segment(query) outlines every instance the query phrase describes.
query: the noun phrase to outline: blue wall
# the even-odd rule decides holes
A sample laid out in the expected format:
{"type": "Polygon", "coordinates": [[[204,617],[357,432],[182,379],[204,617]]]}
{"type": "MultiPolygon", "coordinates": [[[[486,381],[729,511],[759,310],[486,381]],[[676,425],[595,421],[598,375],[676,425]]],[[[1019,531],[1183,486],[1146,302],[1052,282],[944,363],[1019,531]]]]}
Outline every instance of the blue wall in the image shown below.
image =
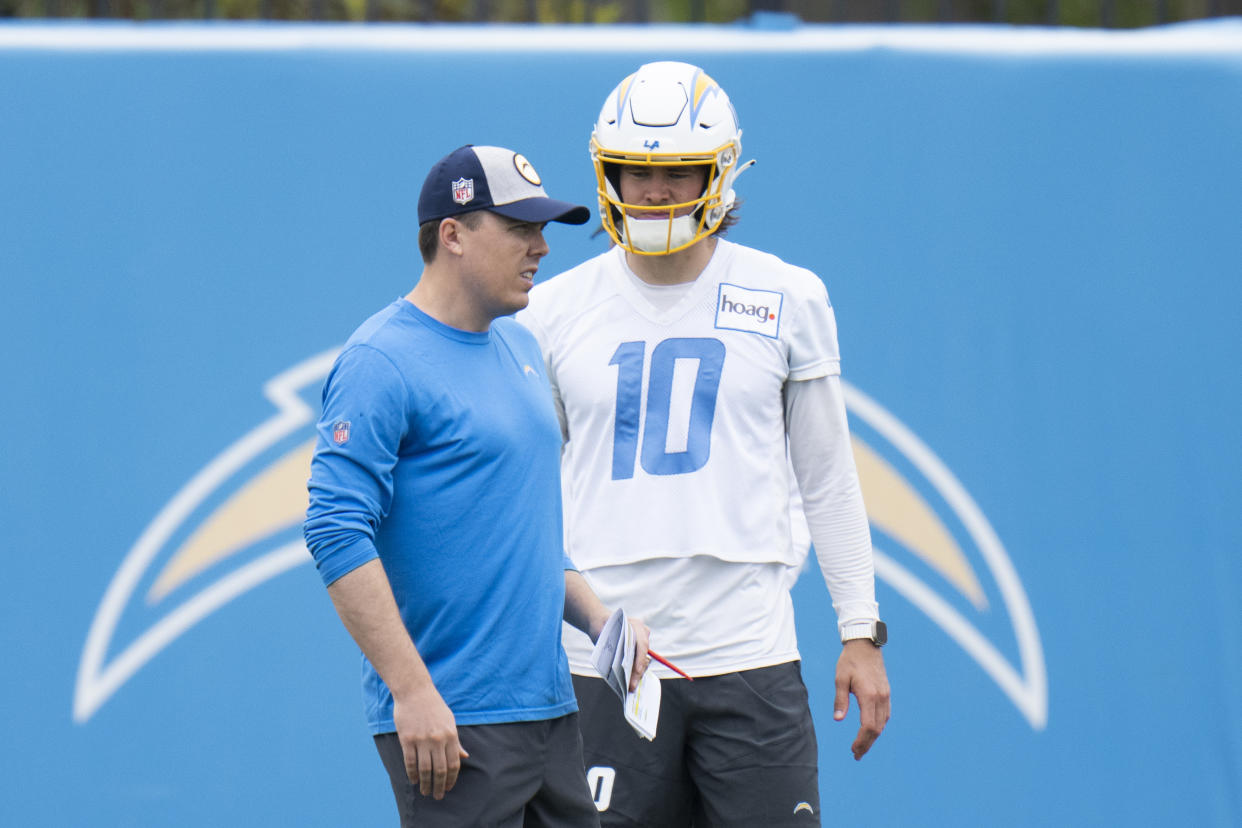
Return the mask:
{"type": "MultiPolygon", "coordinates": [[[[819,728],[824,801],[843,825],[1242,825],[1242,643],[1242,519],[1238,308],[1242,299],[1242,24],[1227,21],[1131,33],[964,28],[634,29],[0,25],[0,327],[5,357],[0,511],[7,587],[1,605],[0,822],[15,825],[372,825],[392,822],[391,794],[362,722],[355,652],[299,543],[299,475],[326,360],[357,323],[417,280],[414,204],[427,164],[464,142],[502,144],[526,153],[554,194],[594,204],[585,139],[605,93],[643,60],[672,57],[701,63],[732,95],[756,166],[738,181],[744,218],[731,237],[817,270],[834,300],[877,551],[895,717],[872,753],[856,764],[847,752],[856,725],[831,722],[835,629],[823,585],[812,572],[796,589],[801,642],[819,728]]],[[[584,228],[552,227],[546,277],[603,248],[584,228]]]]}

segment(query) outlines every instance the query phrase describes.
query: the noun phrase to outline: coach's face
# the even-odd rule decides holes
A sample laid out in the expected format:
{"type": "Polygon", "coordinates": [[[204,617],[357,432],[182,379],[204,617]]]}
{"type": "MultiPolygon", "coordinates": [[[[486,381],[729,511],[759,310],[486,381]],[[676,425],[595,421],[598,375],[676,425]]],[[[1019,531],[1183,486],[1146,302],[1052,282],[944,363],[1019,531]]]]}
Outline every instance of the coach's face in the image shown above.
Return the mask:
{"type": "Polygon", "coordinates": [[[528,293],[533,284],[540,260],[550,251],[542,233],[545,223],[534,223],[511,219],[489,211],[482,211],[482,219],[476,228],[462,227],[460,237],[462,245],[463,287],[478,310],[489,320],[516,312],[528,305],[528,293]]]}

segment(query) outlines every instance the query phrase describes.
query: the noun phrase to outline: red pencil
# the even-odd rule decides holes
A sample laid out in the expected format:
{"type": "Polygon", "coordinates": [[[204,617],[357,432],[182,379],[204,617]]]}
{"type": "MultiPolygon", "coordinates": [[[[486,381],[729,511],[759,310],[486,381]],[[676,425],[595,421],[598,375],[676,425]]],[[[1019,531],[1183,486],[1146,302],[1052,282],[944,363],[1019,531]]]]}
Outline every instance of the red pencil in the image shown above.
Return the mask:
{"type": "Polygon", "coordinates": [[[688,680],[693,681],[693,678],[672,663],[661,656],[649,648],[648,653],[650,657],[667,667],[688,680]]]}

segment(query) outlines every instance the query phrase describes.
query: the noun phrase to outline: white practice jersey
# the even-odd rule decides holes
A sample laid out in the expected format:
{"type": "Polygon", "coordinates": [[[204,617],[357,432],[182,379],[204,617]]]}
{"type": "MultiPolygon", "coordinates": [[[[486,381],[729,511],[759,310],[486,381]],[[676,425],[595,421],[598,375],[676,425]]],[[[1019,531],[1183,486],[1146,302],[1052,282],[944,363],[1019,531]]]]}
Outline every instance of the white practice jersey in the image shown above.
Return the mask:
{"type": "MultiPolygon", "coordinates": [[[[749,248],[719,239],[712,259],[696,281],[680,288],[674,301],[657,302],[631,272],[617,247],[535,287],[518,319],[534,333],[542,346],[566,437],[562,466],[566,548],[571,558],[605,604],[644,619],[652,630],[652,646],[692,674],[706,675],[779,663],[798,658],[789,591],[806,556],[806,545],[792,540],[790,517],[791,474],[787,452],[783,389],[787,381],[816,379],[840,373],[835,318],[823,283],[811,272],[749,248]]],[[[573,671],[589,675],[590,639],[566,625],[565,643],[573,671]]]]}

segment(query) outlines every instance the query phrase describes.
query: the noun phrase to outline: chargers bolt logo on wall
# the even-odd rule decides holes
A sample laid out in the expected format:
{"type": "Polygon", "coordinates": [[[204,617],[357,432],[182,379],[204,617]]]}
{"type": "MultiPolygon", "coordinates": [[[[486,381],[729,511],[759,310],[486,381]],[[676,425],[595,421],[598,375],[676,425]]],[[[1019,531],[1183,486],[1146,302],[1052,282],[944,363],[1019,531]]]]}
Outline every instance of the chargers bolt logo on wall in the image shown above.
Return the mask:
{"type": "Polygon", "coordinates": [[[474,184],[473,179],[468,179],[462,178],[452,182],[453,194],[453,201],[463,205],[468,203],[474,199],[474,184]]]}
{"type": "MultiPolygon", "coordinates": [[[[299,533],[308,503],[307,482],[318,411],[304,400],[315,399],[338,353],[335,349],[301,362],[265,383],[264,392],[276,412],[207,463],[154,516],[119,565],[94,615],[80,660],[73,703],[73,720],[83,724],[147,663],[190,628],[241,595],[288,570],[312,562],[299,533]],[[127,641],[115,641],[123,615],[127,641]]],[[[1035,730],[1044,729],[1047,719],[1047,684],[1042,646],[1025,590],[999,538],[975,502],[944,464],[897,418],[857,389],[843,382],[846,405],[856,424],[853,449],[875,542],[875,574],[929,618],[981,666],[1035,730]],[[1005,614],[989,612],[989,594],[1000,598],[1005,614]],[[1002,652],[1016,644],[1016,664],[1002,652]]],[[[780,319],[781,293],[723,285],[718,299],[717,326],[774,336],[780,319]]],[[[349,440],[350,421],[334,422],[331,436],[337,444],[349,440]]],[[[609,780],[600,768],[596,801],[609,780]]]]}

